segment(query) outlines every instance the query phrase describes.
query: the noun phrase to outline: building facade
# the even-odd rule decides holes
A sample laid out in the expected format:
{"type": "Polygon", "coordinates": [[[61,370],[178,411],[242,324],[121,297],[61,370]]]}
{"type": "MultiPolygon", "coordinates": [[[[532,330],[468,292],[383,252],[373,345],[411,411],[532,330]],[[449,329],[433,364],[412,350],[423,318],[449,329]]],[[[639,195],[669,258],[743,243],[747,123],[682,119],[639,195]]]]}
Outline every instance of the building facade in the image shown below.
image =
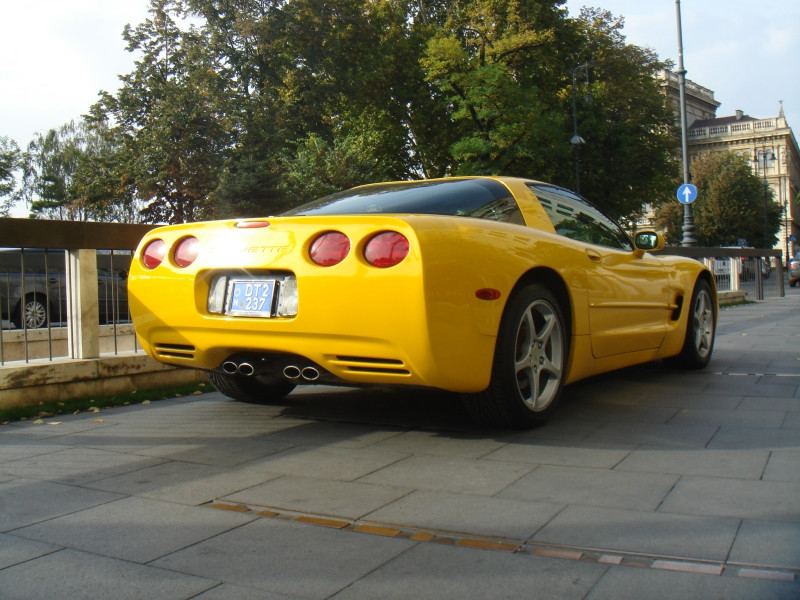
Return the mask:
{"type": "MultiPolygon", "coordinates": [[[[800,234],[800,209],[797,204],[800,191],[800,149],[792,131],[786,120],[781,101],[777,116],[768,118],[755,118],[737,110],[733,116],[716,117],[716,111],[720,103],[715,100],[713,91],[686,80],[685,97],[686,101],[688,149],[690,163],[701,153],[732,151],[746,158],[753,170],[773,192],[773,199],[782,209],[782,221],[775,249],[783,250],[785,262],[798,251],[800,234]]],[[[658,78],[666,96],[674,105],[679,115],[678,76],[668,71],[663,71],[658,78]]]]}

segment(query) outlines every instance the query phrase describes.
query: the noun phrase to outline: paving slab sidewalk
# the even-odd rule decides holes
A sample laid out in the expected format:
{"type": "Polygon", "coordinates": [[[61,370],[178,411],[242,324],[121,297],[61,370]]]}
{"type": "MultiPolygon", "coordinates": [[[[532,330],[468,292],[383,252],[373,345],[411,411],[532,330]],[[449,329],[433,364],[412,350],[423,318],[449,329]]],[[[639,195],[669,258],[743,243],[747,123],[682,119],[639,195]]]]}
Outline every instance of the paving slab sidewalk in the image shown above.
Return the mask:
{"type": "Polygon", "coordinates": [[[490,431],[471,425],[452,396],[430,392],[317,388],[296,391],[285,406],[269,407],[240,404],[213,393],[48,420],[39,425],[24,421],[0,427],[0,598],[314,599],[531,597],[568,599],[641,598],[799,598],[800,592],[800,293],[787,289],[787,297],[722,310],[713,360],[704,372],[677,372],[655,362],[571,385],[553,421],[528,432],[490,431]]]}

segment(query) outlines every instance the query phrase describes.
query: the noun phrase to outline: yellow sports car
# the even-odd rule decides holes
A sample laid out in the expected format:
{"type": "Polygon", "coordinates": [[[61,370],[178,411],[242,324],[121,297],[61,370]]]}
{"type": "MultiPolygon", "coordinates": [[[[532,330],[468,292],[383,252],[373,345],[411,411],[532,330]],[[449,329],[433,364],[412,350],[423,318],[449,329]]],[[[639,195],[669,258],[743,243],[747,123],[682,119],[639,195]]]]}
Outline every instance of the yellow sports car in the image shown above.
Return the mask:
{"type": "Polygon", "coordinates": [[[143,348],[160,362],[203,370],[222,393],[240,400],[266,404],[280,401],[299,384],[394,385],[423,386],[462,393],[468,413],[485,424],[519,428],[535,426],[551,415],[566,384],[599,373],[665,357],[685,368],[704,368],[712,353],[718,312],[713,275],[697,260],[649,254],[665,244],[657,231],[639,231],[632,242],[619,226],[578,195],[557,186],[533,180],[502,177],[466,177],[366,185],[328,196],[274,217],[174,225],[153,230],[141,242],[132,261],[128,285],[131,316],[143,348]]]}

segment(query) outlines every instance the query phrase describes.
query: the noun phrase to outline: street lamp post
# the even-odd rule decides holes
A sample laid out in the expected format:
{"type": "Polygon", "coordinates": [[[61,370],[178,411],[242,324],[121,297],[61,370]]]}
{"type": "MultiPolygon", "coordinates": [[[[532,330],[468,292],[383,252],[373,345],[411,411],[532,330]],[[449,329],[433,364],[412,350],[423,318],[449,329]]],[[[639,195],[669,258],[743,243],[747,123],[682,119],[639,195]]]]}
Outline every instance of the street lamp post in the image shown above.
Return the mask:
{"type": "Polygon", "coordinates": [[[764,222],[763,227],[764,243],[764,247],[768,248],[768,220],[767,216],[768,210],[768,196],[767,192],[768,186],[767,176],[768,160],[774,161],[775,157],[774,153],[770,148],[769,152],[765,143],[761,149],[754,148],[754,159],[757,174],[760,167],[763,180],[763,186],[762,190],[763,198],[763,218],[764,222]]]}
{"type": "MultiPolygon", "coordinates": [[[[676,0],[677,37],[678,41],[678,68],[677,72],[679,88],[680,118],[681,122],[683,175],[683,183],[688,184],[690,179],[688,149],[686,94],[686,69],[684,68],[680,0],[676,0]]],[[[692,204],[687,202],[684,206],[684,210],[682,246],[695,246],[696,242],[694,235],[695,231],[692,204]]]]}
{"type": "Polygon", "coordinates": [[[575,192],[580,195],[580,146],[585,143],[585,139],[578,135],[577,120],[577,94],[576,77],[578,72],[583,69],[585,73],[587,89],[586,96],[586,103],[591,102],[591,98],[588,88],[589,83],[588,78],[588,62],[580,65],[573,70],[572,75],[572,101],[573,123],[573,135],[570,141],[573,147],[573,156],[575,176],[575,192]]]}

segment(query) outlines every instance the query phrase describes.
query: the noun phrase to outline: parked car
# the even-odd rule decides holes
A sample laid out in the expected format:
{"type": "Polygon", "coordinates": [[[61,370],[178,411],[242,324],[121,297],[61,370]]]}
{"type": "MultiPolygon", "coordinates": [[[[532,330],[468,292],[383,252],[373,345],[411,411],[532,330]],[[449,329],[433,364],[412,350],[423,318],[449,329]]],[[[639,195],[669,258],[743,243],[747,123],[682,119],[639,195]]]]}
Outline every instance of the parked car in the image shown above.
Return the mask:
{"type": "Polygon", "coordinates": [[[468,412],[479,421],[498,426],[531,427],[552,415],[565,384],[605,371],[662,358],[686,368],[704,368],[712,354],[717,314],[716,290],[712,274],[701,262],[689,258],[651,254],[665,245],[661,233],[641,230],[632,241],[617,224],[580,196],[560,187],[533,180],[499,177],[467,177],[367,185],[328,196],[275,217],[173,225],[153,230],[143,238],[133,258],[128,286],[132,319],[142,347],[160,362],[204,370],[222,393],[244,401],[268,404],[279,402],[298,384],[393,385],[424,386],[461,393],[468,412]]]}
{"type": "MultiPolygon", "coordinates": [[[[0,316],[14,327],[32,329],[65,323],[67,319],[67,297],[65,251],[56,249],[1,249],[0,254],[0,316]]],[[[120,254],[98,253],[98,296],[100,323],[128,321],[127,274],[130,262],[130,255],[120,254]]]]}
{"type": "Polygon", "coordinates": [[[789,283],[791,287],[795,287],[800,281],[800,251],[789,261],[789,283]]]}
{"type": "MultiPolygon", "coordinates": [[[[745,280],[754,281],[759,262],[760,264],[762,278],[766,279],[770,276],[772,268],[768,258],[759,258],[751,256],[743,256],[738,258],[737,271],[739,277],[745,280]]],[[[715,257],[711,259],[712,265],[712,270],[715,276],[721,276],[730,275],[731,271],[731,260],[737,260],[730,257],[715,257]]],[[[727,247],[730,248],[739,248],[737,247],[727,247]]]]}

